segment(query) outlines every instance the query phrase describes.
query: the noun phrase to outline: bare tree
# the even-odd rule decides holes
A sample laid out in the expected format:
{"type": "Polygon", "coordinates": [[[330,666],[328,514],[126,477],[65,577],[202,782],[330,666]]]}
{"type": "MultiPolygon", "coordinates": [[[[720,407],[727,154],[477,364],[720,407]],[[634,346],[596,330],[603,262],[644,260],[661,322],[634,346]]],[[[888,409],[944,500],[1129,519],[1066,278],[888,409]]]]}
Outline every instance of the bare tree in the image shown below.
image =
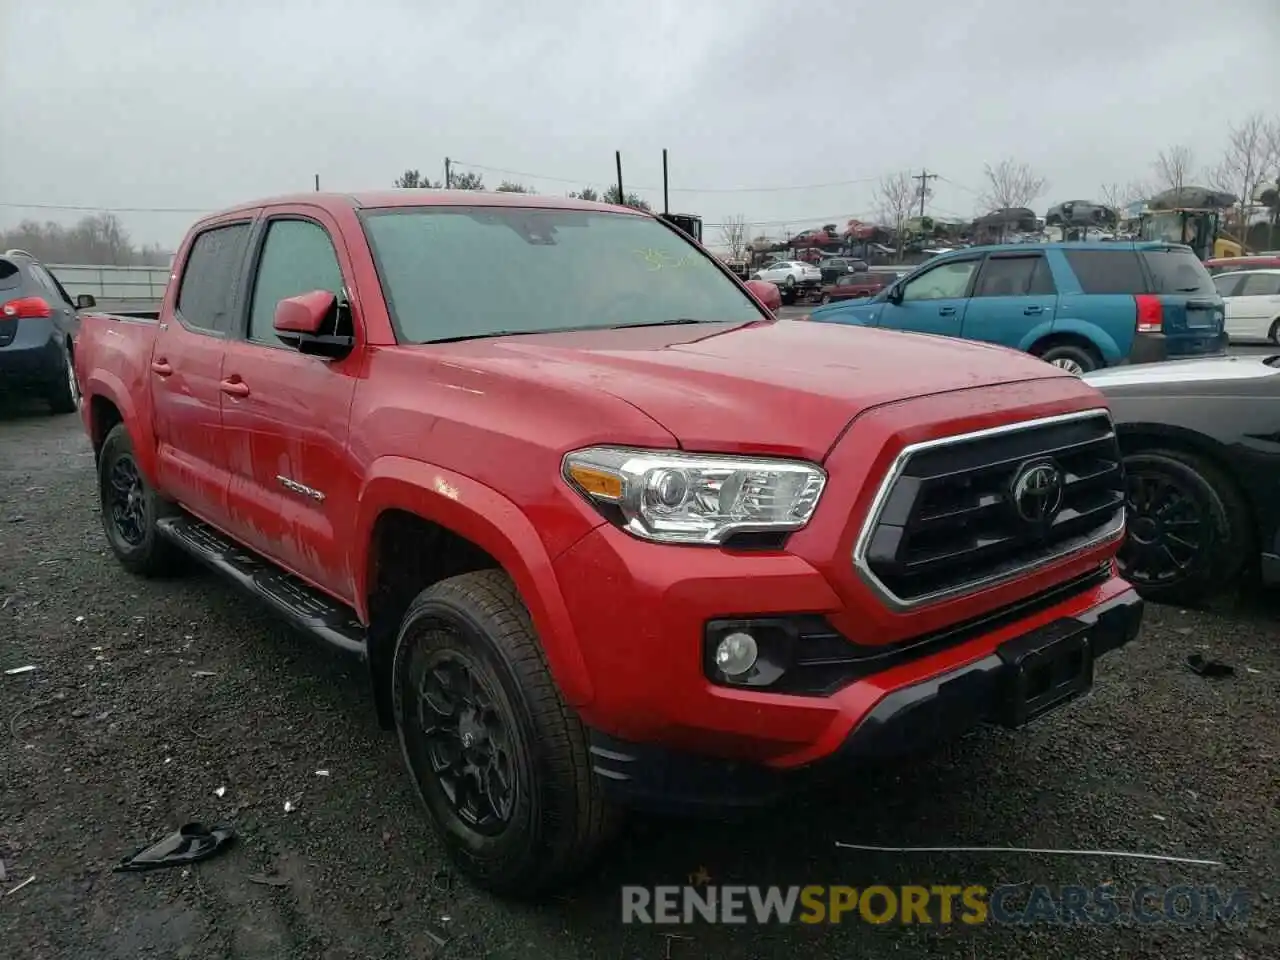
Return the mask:
{"type": "Polygon", "coordinates": [[[882,177],[877,187],[876,196],[879,209],[879,216],[884,225],[893,231],[897,253],[901,255],[906,222],[918,197],[916,184],[908,171],[900,172],[882,177]]]}
{"type": "Polygon", "coordinates": [[[744,215],[733,215],[725,218],[725,222],[720,226],[721,242],[727,249],[730,258],[736,260],[740,259],[744,256],[748,245],[747,227],[744,215]]]}
{"type": "Polygon", "coordinates": [[[451,177],[451,189],[457,190],[480,191],[485,190],[483,179],[481,175],[472,171],[465,171],[461,172],[452,172],[451,177]]]}
{"type": "Polygon", "coordinates": [[[1210,185],[1238,197],[1235,218],[1241,243],[1247,245],[1250,215],[1254,206],[1261,203],[1257,196],[1261,185],[1273,179],[1280,161],[1280,118],[1268,120],[1260,112],[1249,115],[1239,126],[1231,127],[1222,159],[1208,174],[1210,185]]]}
{"type": "Polygon", "coordinates": [[[24,249],[47,263],[58,264],[145,265],[166,265],[170,255],[156,246],[135,247],[120,220],[112,213],[104,212],[82,218],[76,225],[69,228],[53,222],[40,223],[26,219],[10,230],[0,230],[0,251],[10,248],[24,249]]]}
{"type": "Polygon", "coordinates": [[[1151,192],[1147,184],[1141,181],[1133,181],[1126,183],[1110,183],[1102,185],[1099,190],[1099,194],[1104,204],[1121,213],[1130,205],[1148,198],[1151,192]]]}
{"type": "Polygon", "coordinates": [[[429,178],[425,177],[416,169],[406,169],[404,173],[394,181],[394,186],[398,188],[413,188],[440,189],[441,184],[437,182],[432,182],[429,178]]]}
{"type": "Polygon", "coordinates": [[[988,211],[1010,208],[1026,207],[1043,194],[1048,185],[1046,179],[1036,174],[1028,164],[1011,159],[1004,159],[994,166],[988,164],[984,165],[984,174],[987,181],[987,188],[980,198],[988,211]]]}
{"type": "Polygon", "coordinates": [[[1172,145],[1159,153],[1153,164],[1157,179],[1158,190],[1171,190],[1180,191],[1188,185],[1188,179],[1192,172],[1194,164],[1194,155],[1190,148],[1183,145],[1172,145]]]}
{"type": "Polygon", "coordinates": [[[496,192],[501,192],[527,194],[536,194],[535,190],[520,183],[512,181],[503,180],[496,189],[496,192]]]}
{"type": "Polygon", "coordinates": [[[589,186],[579,191],[573,191],[569,192],[568,197],[574,199],[579,199],[585,201],[596,202],[600,200],[600,194],[593,188],[589,186]]]}

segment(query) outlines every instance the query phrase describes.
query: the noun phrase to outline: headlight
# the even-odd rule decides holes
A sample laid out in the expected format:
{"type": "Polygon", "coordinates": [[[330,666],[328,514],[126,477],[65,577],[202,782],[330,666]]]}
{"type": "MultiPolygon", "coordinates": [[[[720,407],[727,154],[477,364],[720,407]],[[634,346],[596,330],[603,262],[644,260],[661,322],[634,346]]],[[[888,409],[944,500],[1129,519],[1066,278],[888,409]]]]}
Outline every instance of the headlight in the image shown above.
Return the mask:
{"type": "Polygon", "coordinates": [[[604,447],[595,447],[569,453],[564,457],[563,472],[565,479],[593,504],[616,508],[620,525],[635,536],[660,542],[716,544],[740,532],[783,532],[803,528],[812,516],[826,481],[826,473],[815,464],[767,458],[748,458],[604,447]]]}

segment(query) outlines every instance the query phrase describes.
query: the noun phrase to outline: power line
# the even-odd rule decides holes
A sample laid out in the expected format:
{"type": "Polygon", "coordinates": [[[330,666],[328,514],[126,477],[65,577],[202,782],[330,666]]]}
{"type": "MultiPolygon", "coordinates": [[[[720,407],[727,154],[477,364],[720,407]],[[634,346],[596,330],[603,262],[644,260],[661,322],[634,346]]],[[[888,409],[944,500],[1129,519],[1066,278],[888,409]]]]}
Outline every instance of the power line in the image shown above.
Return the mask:
{"type": "MultiPolygon", "coordinates": [[[[679,193],[755,193],[809,190],[855,185],[877,182],[878,176],[815,184],[757,187],[737,187],[721,188],[699,187],[670,187],[668,192],[679,193]]],[[[568,178],[495,167],[459,160],[452,160],[453,164],[493,173],[568,184],[593,186],[600,185],[603,181],[594,181],[581,178],[568,178]]],[[[652,191],[662,190],[662,187],[634,185],[634,189],[652,191]]]]}

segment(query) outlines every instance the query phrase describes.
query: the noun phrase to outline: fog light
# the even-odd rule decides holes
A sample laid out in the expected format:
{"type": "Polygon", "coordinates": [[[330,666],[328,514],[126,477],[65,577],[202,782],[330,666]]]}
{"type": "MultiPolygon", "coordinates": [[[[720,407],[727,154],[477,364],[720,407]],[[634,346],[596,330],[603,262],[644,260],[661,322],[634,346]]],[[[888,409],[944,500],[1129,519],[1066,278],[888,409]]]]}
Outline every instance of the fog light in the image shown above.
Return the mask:
{"type": "Polygon", "coordinates": [[[759,654],[757,642],[750,634],[741,631],[728,634],[718,644],[715,653],[715,663],[720,672],[727,677],[735,678],[747,674],[755,665],[759,654]]]}

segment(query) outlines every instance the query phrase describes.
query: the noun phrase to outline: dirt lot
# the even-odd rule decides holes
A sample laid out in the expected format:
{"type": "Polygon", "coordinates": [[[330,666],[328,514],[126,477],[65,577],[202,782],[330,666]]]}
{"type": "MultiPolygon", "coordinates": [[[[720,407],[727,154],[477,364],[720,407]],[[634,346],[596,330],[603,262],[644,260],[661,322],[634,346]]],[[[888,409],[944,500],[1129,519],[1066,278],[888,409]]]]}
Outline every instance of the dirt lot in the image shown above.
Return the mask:
{"type": "Polygon", "coordinates": [[[501,905],[456,881],[412,799],[393,738],[377,729],[360,670],[297,638],[208,574],[159,584],[129,578],[110,560],[100,531],[89,450],[74,417],[52,417],[34,408],[0,413],[0,669],[35,664],[36,671],[0,680],[0,943],[13,958],[549,958],[858,957],[1050,958],[1059,957],[1263,958],[1280,956],[1276,879],[1280,874],[1280,604],[1251,603],[1233,616],[1153,608],[1137,645],[1102,662],[1095,696],[1016,736],[991,730],[898,770],[862,771],[840,787],[740,825],[636,820],[614,859],[572,896],[538,908],[501,905]],[[886,884],[1113,883],[1124,893],[1143,883],[1248,888],[1253,906],[1247,921],[1186,926],[874,927],[858,921],[814,928],[688,927],[669,940],[658,929],[620,924],[619,885],[679,883],[701,868],[717,883],[886,884]],[[115,860],[187,821],[230,822],[241,834],[237,847],[193,869],[135,875],[111,873],[115,860]],[[1144,851],[1224,861],[1223,867],[1035,855],[858,853],[834,848],[835,840],[874,845],[983,845],[1144,851]],[[1202,648],[1236,665],[1234,678],[1206,681],[1180,666],[1185,655],[1202,648]]]}

